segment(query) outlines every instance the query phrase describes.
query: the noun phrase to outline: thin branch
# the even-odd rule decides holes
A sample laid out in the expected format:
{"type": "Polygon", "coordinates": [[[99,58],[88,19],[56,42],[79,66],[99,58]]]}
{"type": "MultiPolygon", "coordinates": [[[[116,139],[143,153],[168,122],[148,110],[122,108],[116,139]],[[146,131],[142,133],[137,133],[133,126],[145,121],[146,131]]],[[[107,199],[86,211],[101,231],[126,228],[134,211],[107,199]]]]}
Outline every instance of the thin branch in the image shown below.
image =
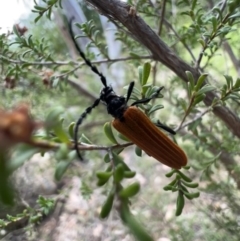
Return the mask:
{"type": "MultiPolygon", "coordinates": [[[[59,66],[65,65],[69,65],[73,64],[78,66],[75,68],[78,68],[87,64],[84,62],[70,61],[63,61],[45,62],[40,62],[32,61],[34,62],[28,61],[23,59],[19,60],[12,59],[2,55],[0,55],[0,59],[3,59],[11,63],[18,64],[23,64],[40,65],[46,66],[55,65],[61,65],[59,66]]],[[[153,57],[152,55],[148,55],[146,56],[132,56],[119,58],[111,59],[105,59],[94,61],[90,61],[94,64],[110,63],[121,62],[129,60],[142,59],[152,59],[153,57]]]]}
{"type": "Polygon", "coordinates": [[[208,107],[206,110],[201,113],[191,120],[187,122],[183,125],[184,124],[180,125],[177,129],[173,130],[177,132],[178,130],[179,132],[179,130],[184,128],[190,125],[196,121],[202,118],[203,116],[211,111],[212,111],[212,107],[208,107]]]}
{"type": "Polygon", "coordinates": [[[67,80],[70,85],[76,90],[83,95],[89,98],[93,101],[97,99],[99,97],[92,94],[86,89],[84,88],[75,81],[71,79],[68,78],[67,80]]]}
{"type": "Polygon", "coordinates": [[[39,62],[33,61],[33,62],[22,59],[18,60],[12,59],[0,54],[0,59],[2,59],[11,63],[18,64],[23,64],[38,65],[42,65],[46,66],[51,65],[69,65],[71,63],[78,64],[77,62],[63,61],[64,62],[60,61],[52,62],[53,61],[45,62],[39,62]]]}
{"type": "Polygon", "coordinates": [[[161,6],[162,10],[161,8],[160,20],[158,32],[158,35],[161,36],[162,28],[164,20],[165,13],[166,1],[167,0],[163,0],[161,4],[161,6]]]}
{"type": "MultiPolygon", "coordinates": [[[[79,144],[78,146],[79,150],[83,151],[102,150],[109,151],[109,149],[114,150],[112,149],[124,148],[133,145],[133,143],[129,142],[128,143],[112,145],[113,146],[105,146],[91,145],[83,143],[79,144]]],[[[54,150],[59,148],[61,144],[53,142],[34,139],[27,143],[28,144],[34,147],[46,150],[54,150]]],[[[69,145],[69,149],[73,150],[75,149],[75,145],[74,143],[70,143],[69,145]]]]}

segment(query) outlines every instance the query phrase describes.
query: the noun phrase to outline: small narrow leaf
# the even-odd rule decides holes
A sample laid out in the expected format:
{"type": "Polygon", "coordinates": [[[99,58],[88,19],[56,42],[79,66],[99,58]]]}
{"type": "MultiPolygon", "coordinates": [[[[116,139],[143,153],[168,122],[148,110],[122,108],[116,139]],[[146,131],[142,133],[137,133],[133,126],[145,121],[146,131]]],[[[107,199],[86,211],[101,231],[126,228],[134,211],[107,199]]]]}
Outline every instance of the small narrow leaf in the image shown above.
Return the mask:
{"type": "Polygon", "coordinates": [[[192,106],[194,106],[203,101],[206,95],[204,94],[200,94],[202,95],[199,95],[194,98],[194,102],[193,102],[192,106]]]}
{"type": "Polygon", "coordinates": [[[196,188],[200,185],[197,183],[192,183],[181,181],[183,185],[187,186],[186,187],[192,188],[196,188]]]}
{"type": "Polygon", "coordinates": [[[213,33],[214,32],[216,32],[218,23],[217,19],[214,15],[211,20],[212,20],[213,33]]]}
{"type": "Polygon", "coordinates": [[[174,169],[175,170],[173,170],[168,173],[164,175],[169,178],[170,177],[175,173],[178,171],[174,169]]]}
{"type": "Polygon", "coordinates": [[[232,89],[233,84],[233,80],[231,76],[225,75],[224,75],[227,85],[227,89],[232,89]]]}
{"type": "Polygon", "coordinates": [[[119,163],[114,171],[114,172],[113,174],[115,183],[117,183],[121,182],[124,177],[124,168],[122,164],[120,163],[119,163]]]}
{"type": "Polygon", "coordinates": [[[117,140],[115,138],[112,130],[112,126],[110,122],[106,122],[104,125],[104,132],[105,134],[112,143],[117,144],[118,144],[117,140]]]}
{"type": "Polygon", "coordinates": [[[138,76],[139,82],[141,85],[142,86],[143,86],[142,82],[143,76],[143,68],[144,67],[140,66],[138,68],[138,76]]]}
{"type": "Polygon", "coordinates": [[[179,193],[177,199],[176,207],[176,211],[175,215],[178,216],[180,216],[184,207],[185,203],[184,197],[182,191],[179,191],[179,193]]]}
{"type": "Polygon", "coordinates": [[[112,208],[114,199],[114,193],[115,192],[111,191],[108,196],[105,202],[102,207],[100,214],[100,218],[104,219],[108,217],[112,208]]]}
{"type": "Polygon", "coordinates": [[[142,77],[142,81],[141,82],[143,87],[145,84],[146,84],[150,74],[151,68],[151,64],[149,62],[145,62],[147,63],[144,63],[143,68],[142,77]]]}
{"type": "Polygon", "coordinates": [[[136,172],[132,171],[124,171],[124,177],[127,178],[133,178],[136,174],[136,172]]]}
{"type": "Polygon", "coordinates": [[[132,234],[136,237],[136,240],[141,241],[154,241],[154,240],[148,233],[143,226],[139,224],[135,218],[130,212],[127,208],[124,207],[122,211],[121,209],[121,217],[124,222],[129,229],[132,234]]]}
{"type": "Polygon", "coordinates": [[[165,107],[164,106],[159,104],[158,105],[154,105],[148,112],[148,115],[150,115],[156,111],[161,109],[165,107]]]}
{"type": "Polygon", "coordinates": [[[190,200],[195,199],[193,198],[198,198],[200,195],[200,193],[198,192],[194,193],[184,193],[184,196],[190,200]]]}
{"type": "Polygon", "coordinates": [[[185,72],[190,83],[190,87],[192,91],[193,90],[195,85],[195,81],[193,76],[191,72],[189,71],[187,71],[185,72]]]}
{"type": "Polygon", "coordinates": [[[167,185],[164,187],[162,188],[166,191],[168,191],[172,190],[173,187],[169,185],[167,185]]]}
{"type": "Polygon", "coordinates": [[[210,85],[206,85],[202,87],[197,93],[197,95],[200,95],[204,93],[208,93],[207,92],[215,90],[215,87],[210,85]]]}
{"type": "Polygon", "coordinates": [[[88,138],[86,135],[82,134],[80,139],[80,143],[81,142],[88,144],[92,144],[92,143],[88,138]]]}
{"type": "Polygon", "coordinates": [[[106,180],[107,178],[107,180],[112,176],[112,172],[97,172],[96,175],[98,178],[98,179],[102,179],[106,180]]]}
{"type": "Polygon", "coordinates": [[[197,81],[197,83],[195,87],[195,91],[197,92],[202,86],[205,80],[208,75],[209,74],[202,74],[197,81]]]}
{"type": "Polygon", "coordinates": [[[53,128],[53,130],[55,134],[59,139],[61,142],[66,143],[70,143],[70,142],[69,138],[67,134],[63,128],[62,124],[61,122],[57,122],[53,128]]]}
{"type": "Polygon", "coordinates": [[[62,177],[66,171],[71,162],[65,161],[60,161],[59,163],[58,161],[56,168],[54,176],[57,181],[61,180],[62,177]]]}
{"type": "Polygon", "coordinates": [[[192,182],[192,179],[188,177],[180,171],[177,170],[177,172],[182,179],[187,182],[192,182]]]}
{"type": "Polygon", "coordinates": [[[141,157],[142,155],[142,151],[137,145],[135,148],[135,152],[137,156],[141,157]]]}
{"type": "Polygon", "coordinates": [[[68,127],[68,133],[69,135],[73,140],[74,136],[74,132],[75,122],[71,122],[69,126],[68,127]]]}
{"type": "Polygon", "coordinates": [[[120,191],[119,196],[123,198],[129,198],[136,195],[139,191],[140,190],[140,186],[138,182],[136,182],[132,184],[125,188],[120,191]]]}

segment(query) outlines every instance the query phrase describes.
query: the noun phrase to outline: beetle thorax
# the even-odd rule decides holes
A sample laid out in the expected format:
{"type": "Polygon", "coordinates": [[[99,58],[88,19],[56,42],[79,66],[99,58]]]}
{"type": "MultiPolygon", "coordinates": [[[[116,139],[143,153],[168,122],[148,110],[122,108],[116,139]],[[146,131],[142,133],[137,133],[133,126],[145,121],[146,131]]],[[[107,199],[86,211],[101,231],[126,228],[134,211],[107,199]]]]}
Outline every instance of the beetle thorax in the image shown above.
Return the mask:
{"type": "Polygon", "coordinates": [[[125,97],[116,95],[111,86],[107,86],[101,90],[100,96],[100,100],[106,104],[108,113],[112,115],[114,118],[121,119],[123,118],[123,114],[127,107],[125,97]]]}

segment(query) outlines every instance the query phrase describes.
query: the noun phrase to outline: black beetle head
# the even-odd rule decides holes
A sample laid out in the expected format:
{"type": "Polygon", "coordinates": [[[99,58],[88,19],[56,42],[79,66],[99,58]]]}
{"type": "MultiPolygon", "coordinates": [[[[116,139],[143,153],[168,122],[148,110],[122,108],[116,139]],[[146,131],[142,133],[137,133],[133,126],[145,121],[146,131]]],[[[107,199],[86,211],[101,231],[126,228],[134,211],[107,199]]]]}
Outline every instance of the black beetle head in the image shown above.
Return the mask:
{"type": "Polygon", "coordinates": [[[125,97],[116,95],[111,86],[107,86],[102,89],[100,93],[100,100],[106,104],[108,113],[112,115],[115,118],[122,119],[124,111],[125,111],[127,107],[126,103],[126,99],[125,97]]]}

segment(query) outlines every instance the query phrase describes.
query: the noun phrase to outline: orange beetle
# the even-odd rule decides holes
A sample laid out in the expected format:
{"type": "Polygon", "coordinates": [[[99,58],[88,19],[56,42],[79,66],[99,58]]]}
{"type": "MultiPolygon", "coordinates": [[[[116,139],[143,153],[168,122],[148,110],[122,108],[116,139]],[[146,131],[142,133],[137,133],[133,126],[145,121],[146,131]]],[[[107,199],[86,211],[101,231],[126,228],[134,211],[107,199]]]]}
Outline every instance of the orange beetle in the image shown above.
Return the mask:
{"type": "MultiPolygon", "coordinates": [[[[100,97],[96,99],[92,106],[88,107],[80,117],[76,124],[74,134],[75,148],[80,159],[82,159],[78,147],[78,129],[84,119],[101,101],[106,104],[108,113],[114,117],[114,119],[112,123],[113,127],[125,136],[149,155],[153,157],[162,163],[172,168],[179,169],[187,164],[187,158],[183,150],[177,145],[161,131],[159,129],[142,111],[135,106],[135,105],[147,103],[152,99],[158,96],[163,87],[160,87],[152,97],[136,101],[130,107],[126,104],[130,98],[134,86],[134,82],[130,83],[127,94],[127,97],[119,96],[113,91],[112,87],[107,85],[106,78],[100,73],[96,67],[92,65],[91,61],[86,58],[84,54],[76,43],[73,35],[71,23],[70,24],[70,32],[76,47],[80,55],[93,72],[99,76],[104,87],[100,93],[100,97]]],[[[158,126],[175,135],[175,133],[172,129],[158,122],[158,126]]]]}

